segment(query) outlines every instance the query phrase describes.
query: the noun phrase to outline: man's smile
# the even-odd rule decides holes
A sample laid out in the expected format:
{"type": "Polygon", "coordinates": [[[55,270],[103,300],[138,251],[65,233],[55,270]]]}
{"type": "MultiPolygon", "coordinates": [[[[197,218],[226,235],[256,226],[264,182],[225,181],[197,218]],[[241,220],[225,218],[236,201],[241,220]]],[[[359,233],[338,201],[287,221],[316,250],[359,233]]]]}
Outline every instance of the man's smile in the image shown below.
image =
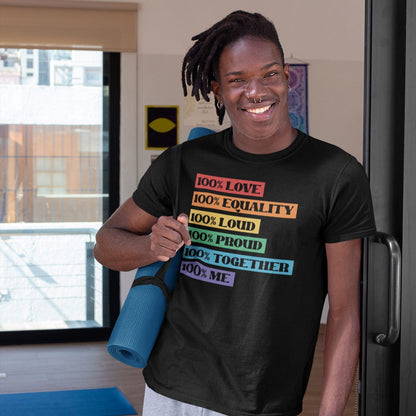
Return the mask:
{"type": "Polygon", "coordinates": [[[264,114],[266,112],[271,109],[272,105],[269,105],[264,107],[258,108],[247,108],[243,110],[246,111],[252,114],[264,114]]]}

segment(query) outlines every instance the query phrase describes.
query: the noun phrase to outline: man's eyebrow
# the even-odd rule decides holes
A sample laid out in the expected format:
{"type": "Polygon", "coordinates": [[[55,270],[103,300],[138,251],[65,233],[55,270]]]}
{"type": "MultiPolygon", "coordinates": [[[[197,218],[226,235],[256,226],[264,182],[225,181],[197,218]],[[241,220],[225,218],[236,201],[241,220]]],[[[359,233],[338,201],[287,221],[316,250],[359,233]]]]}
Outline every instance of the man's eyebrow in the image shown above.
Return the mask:
{"type": "Polygon", "coordinates": [[[270,63],[265,65],[262,69],[264,70],[265,69],[269,69],[269,68],[274,66],[277,65],[282,66],[281,62],[277,61],[274,61],[270,63]]]}
{"type": "MultiPolygon", "coordinates": [[[[282,66],[281,62],[277,61],[270,62],[272,63],[267,64],[260,69],[262,70],[266,70],[276,65],[282,66]]],[[[245,72],[241,71],[232,71],[227,73],[226,72],[225,76],[238,76],[243,74],[245,72]]]]}

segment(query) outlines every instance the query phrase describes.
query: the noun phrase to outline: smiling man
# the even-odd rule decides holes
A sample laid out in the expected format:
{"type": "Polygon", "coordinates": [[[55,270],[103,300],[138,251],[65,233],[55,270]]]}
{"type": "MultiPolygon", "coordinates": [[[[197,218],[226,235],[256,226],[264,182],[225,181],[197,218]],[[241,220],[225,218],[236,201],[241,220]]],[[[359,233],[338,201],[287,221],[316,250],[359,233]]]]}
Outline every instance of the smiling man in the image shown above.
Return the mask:
{"type": "Polygon", "coordinates": [[[375,232],[370,192],[363,168],[354,158],[339,148],[306,135],[291,126],[287,102],[289,72],[274,24],[260,14],[236,11],[192,39],[196,41],[183,60],[182,79],[185,96],[189,85],[197,100],[213,91],[220,125],[227,111],[232,128],[167,149],[149,168],[131,197],[114,213],[97,234],[95,257],[106,266],[118,270],[127,270],[171,258],[184,246],[178,281],[168,306],[165,321],[143,374],[146,382],[143,416],[252,416],[294,416],[300,414],[314,354],[324,299],[329,296],[329,310],[325,345],[322,396],[319,416],[341,416],[349,394],[358,359],[360,327],[360,283],[361,239],[375,232]]]}
{"type": "Polygon", "coordinates": [[[282,55],[275,43],[254,37],[248,36],[240,39],[223,49],[216,71],[216,79],[212,81],[212,88],[219,106],[224,105],[233,127],[233,142],[239,148],[247,152],[258,154],[272,153],[288,147],[296,139],[297,131],[291,126],[287,100],[289,77],[289,66],[284,64],[282,55]]]}

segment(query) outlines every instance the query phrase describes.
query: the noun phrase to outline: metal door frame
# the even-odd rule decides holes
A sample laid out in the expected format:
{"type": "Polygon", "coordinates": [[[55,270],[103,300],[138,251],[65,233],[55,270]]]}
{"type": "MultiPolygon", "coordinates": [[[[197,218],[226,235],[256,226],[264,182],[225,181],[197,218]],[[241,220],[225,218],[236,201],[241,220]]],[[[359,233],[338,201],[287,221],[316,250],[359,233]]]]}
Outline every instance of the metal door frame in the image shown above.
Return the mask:
{"type": "Polygon", "coordinates": [[[372,187],[377,229],[396,237],[402,252],[402,281],[400,319],[401,331],[399,340],[391,346],[377,345],[376,334],[387,331],[388,300],[391,294],[388,285],[388,261],[377,246],[376,238],[366,243],[363,267],[363,305],[360,414],[364,416],[408,416],[416,414],[416,354],[416,309],[414,300],[416,296],[416,279],[411,275],[416,267],[416,234],[416,141],[414,137],[416,130],[416,81],[414,77],[416,70],[416,2],[409,0],[366,0],[365,85],[364,162],[372,187]]]}

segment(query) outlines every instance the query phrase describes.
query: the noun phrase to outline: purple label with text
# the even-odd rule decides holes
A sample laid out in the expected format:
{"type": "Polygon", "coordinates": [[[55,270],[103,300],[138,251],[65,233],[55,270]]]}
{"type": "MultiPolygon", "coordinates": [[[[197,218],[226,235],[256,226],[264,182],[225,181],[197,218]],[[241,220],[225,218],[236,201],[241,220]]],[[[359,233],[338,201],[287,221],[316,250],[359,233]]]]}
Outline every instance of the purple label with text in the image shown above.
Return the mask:
{"type": "Polygon", "coordinates": [[[187,276],[194,279],[220,285],[225,286],[233,287],[234,284],[235,272],[226,271],[209,267],[206,266],[196,261],[182,261],[180,271],[187,276]]]}

